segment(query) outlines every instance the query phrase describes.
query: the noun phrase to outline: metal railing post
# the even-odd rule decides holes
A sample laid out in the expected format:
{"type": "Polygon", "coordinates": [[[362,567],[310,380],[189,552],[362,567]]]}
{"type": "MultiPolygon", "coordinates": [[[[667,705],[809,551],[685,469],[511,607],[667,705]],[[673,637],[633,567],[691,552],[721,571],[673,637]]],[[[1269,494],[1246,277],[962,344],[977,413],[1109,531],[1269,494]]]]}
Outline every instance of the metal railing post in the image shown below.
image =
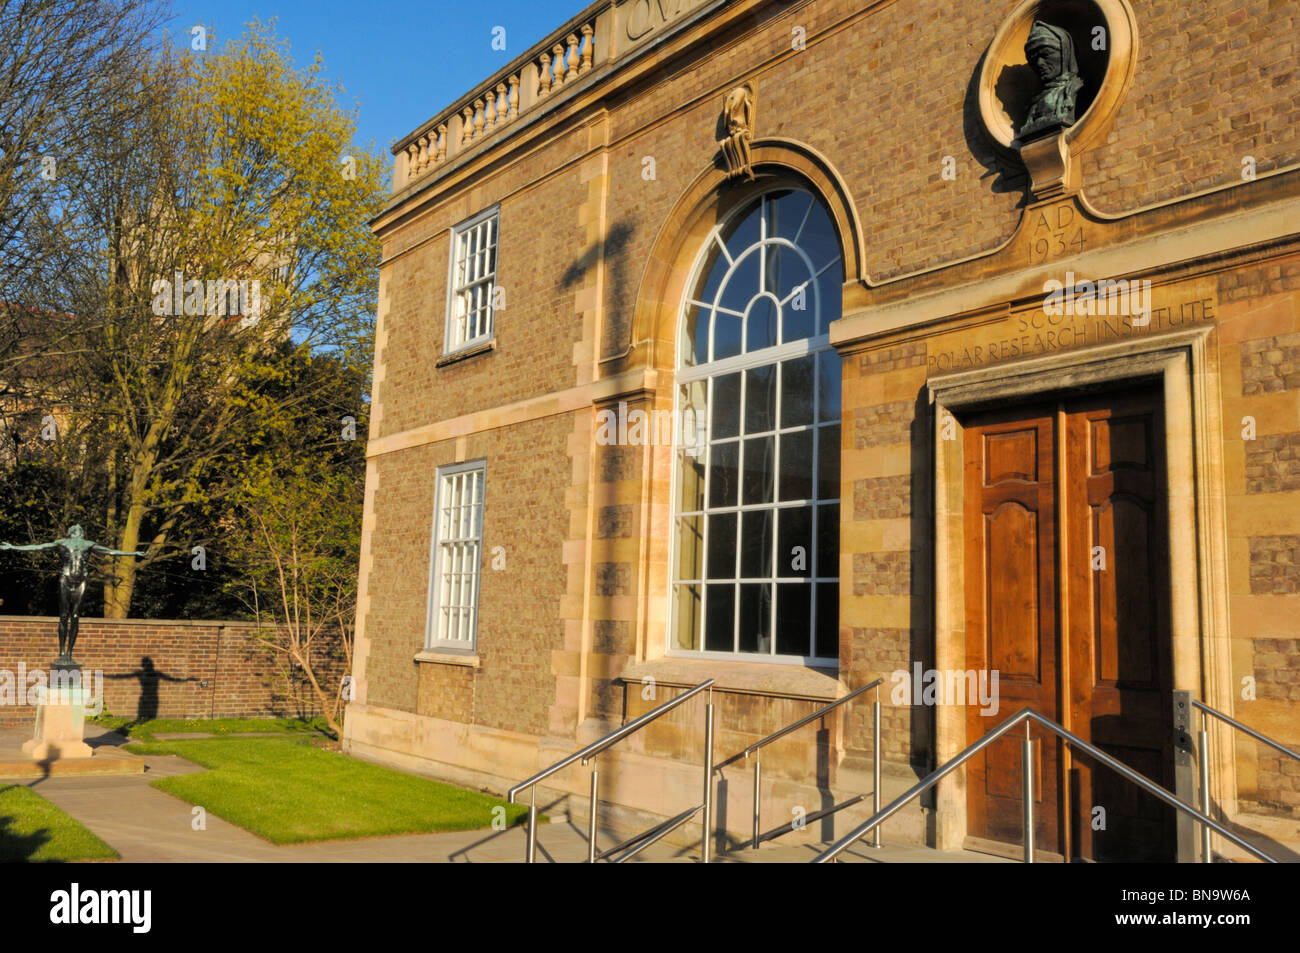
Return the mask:
{"type": "Polygon", "coordinates": [[[536,800],[536,785],[529,790],[531,795],[528,818],[528,828],[526,852],[526,863],[533,864],[535,856],[537,819],[536,800]]]}
{"type": "Polygon", "coordinates": [[[702,825],[702,863],[706,864],[710,863],[711,849],[713,749],[713,736],[714,714],[713,705],[711,701],[706,705],[705,732],[703,812],[702,825]]]}
{"type": "MultiPolygon", "coordinates": [[[[1196,786],[1198,773],[1192,723],[1193,709],[1191,692],[1184,690],[1172,690],[1171,701],[1173,721],[1173,764],[1172,789],[1178,798],[1190,805],[1197,804],[1196,786]]],[[[1176,858],[1179,863],[1192,862],[1196,860],[1198,832],[1194,819],[1181,812],[1176,812],[1176,858]]]]}
{"type": "Polygon", "coordinates": [[[1022,787],[1024,830],[1024,863],[1034,863],[1034,823],[1033,800],[1034,796],[1033,773],[1033,743],[1030,734],[1030,726],[1027,720],[1025,726],[1025,737],[1022,743],[1022,772],[1023,776],[1022,787]]]}
{"type": "Polygon", "coordinates": [[[598,772],[594,761],[590,779],[589,839],[588,862],[594,864],[596,860],[596,855],[598,788],[598,772]]]}
{"type": "MultiPolygon", "coordinates": [[[[751,849],[759,849],[762,841],[787,833],[791,829],[788,824],[763,834],[761,830],[761,751],[765,746],[818,719],[825,719],[830,712],[845,705],[853,699],[868,691],[875,691],[876,704],[875,721],[876,748],[879,752],[880,721],[878,690],[884,678],[879,678],[857,688],[833,702],[819,708],[750,745],[714,767],[720,770],[741,759],[749,759],[751,754],[755,756],[754,773],[753,836],[751,842],[751,849]]],[[[879,810],[881,761],[878,753],[873,762],[876,790],[874,806],[879,810]]],[[[816,817],[828,816],[865,798],[865,793],[848,800],[833,808],[816,813],[816,817]]],[[[872,846],[880,846],[880,834],[877,832],[872,846]]]]}
{"type": "MultiPolygon", "coordinates": [[[[873,815],[880,812],[881,798],[881,706],[879,700],[878,686],[873,691],[874,700],[873,705],[873,815]]],[[[879,824],[873,829],[871,847],[876,848],[882,847],[881,836],[881,828],[879,824]]]]}
{"type": "MultiPolygon", "coordinates": [[[[1200,806],[1202,814],[1209,816],[1210,810],[1209,785],[1210,781],[1208,731],[1208,718],[1203,711],[1201,717],[1201,726],[1198,736],[1198,749],[1200,784],[1200,806]]],[[[1212,863],[1211,832],[1209,826],[1201,825],[1202,863],[1212,863]]]]}

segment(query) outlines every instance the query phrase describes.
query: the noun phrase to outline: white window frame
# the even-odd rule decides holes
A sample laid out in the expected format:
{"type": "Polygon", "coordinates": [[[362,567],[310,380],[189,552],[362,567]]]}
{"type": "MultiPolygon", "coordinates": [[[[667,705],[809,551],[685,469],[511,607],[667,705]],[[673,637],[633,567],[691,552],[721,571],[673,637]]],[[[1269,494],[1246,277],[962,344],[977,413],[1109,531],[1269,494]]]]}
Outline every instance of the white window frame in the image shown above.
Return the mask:
{"type": "Polygon", "coordinates": [[[483,550],[483,512],[486,495],[486,460],[479,460],[438,467],[435,477],[434,510],[431,530],[430,571],[428,590],[425,645],[426,649],[470,653],[476,652],[479,614],[479,596],[482,574],[483,550]],[[445,638],[441,622],[443,599],[444,551],[451,543],[474,542],[475,556],[472,567],[471,593],[468,599],[455,607],[470,611],[466,637],[445,638]],[[445,539],[440,531],[442,511],[446,502],[446,494],[450,479],[476,471],[482,488],[475,512],[471,512],[471,534],[445,539]]]}
{"type": "Polygon", "coordinates": [[[495,310],[493,305],[497,282],[500,224],[500,206],[496,205],[477,214],[453,227],[450,233],[450,241],[444,343],[444,355],[450,355],[491,341],[495,333],[495,310]],[[458,268],[462,237],[488,223],[490,238],[486,247],[491,249],[493,268],[485,274],[464,282],[458,281],[458,268]],[[486,286],[487,310],[486,326],[476,335],[461,334],[463,292],[475,286],[486,286]]]}
{"type": "MultiPolygon", "coordinates": [[[[716,244],[730,269],[749,252],[768,243],[780,244],[795,251],[804,259],[813,278],[810,282],[817,308],[820,311],[820,293],[816,280],[828,268],[843,262],[843,254],[819,269],[807,260],[802,248],[789,241],[768,239],[765,216],[760,216],[760,238],[734,259],[720,236],[733,221],[733,216],[715,226],[702,246],[686,286],[689,290],[683,298],[677,321],[679,347],[674,393],[674,420],[680,420],[681,384],[704,381],[708,391],[705,399],[706,420],[712,419],[713,378],[764,366],[778,367],[782,361],[810,355],[819,360],[821,354],[832,350],[828,332],[712,361],[707,360],[713,349],[715,327],[711,327],[706,361],[692,365],[682,365],[681,328],[691,306],[717,303],[725,286],[720,285],[714,303],[701,302],[692,297],[702,278],[709,251],[716,244]]],[[[675,443],[670,483],[671,517],[669,542],[667,628],[665,654],[668,657],[784,664],[833,669],[838,665],[838,656],[801,656],[776,653],[775,602],[773,604],[771,652],[712,651],[677,647],[677,625],[679,620],[675,602],[678,585],[699,584],[702,588],[707,585],[708,519],[701,542],[700,581],[678,580],[679,522],[682,517],[678,496],[680,476],[680,453],[685,448],[675,443]]],[[[840,505],[840,519],[843,520],[842,501],[837,498],[775,501],[773,503],[743,504],[716,509],[721,512],[769,511],[807,506],[840,505]]],[[[775,422],[774,434],[809,429],[814,435],[813,458],[818,456],[818,445],[827,422],[820,419],[820,388],[814,387],[812,424],[788,429],[775,422]]],[[[814,587],[818,583],[841,582],[837,566],[832,573],[812,573],[809,576],[784,578],[776,571],[775,538],[771,582],[802,582],[814,587]]],[[[716,511],[708,502],[711,482],[713,435],[708,432],[701,449],[705,454],[704,514],[716,511]]],[[[815,588],[811,606],[810,643],[815,649],[816,611],[815,588]]],[[[707,593],[701,604],[700,638],[703,646],[704,626],[707,625],[707,593]]],[[[780,472],[780,438],[774,439],[773,472],[780,472]]],[[[763,199],[773,192],[808,190],[786,186],[762,194],[763,199]]],[[[819,528],[815,519],[812,540],[814,560],[819,528]]],[[[752,206],[744,202],[733,212],[737,218],[752,206]]],[[[812,209],[811,204],[799,229],[800,236],[812,209]]],[[[760,288],[762,285],[763,257],[760,255],[760,288]]],[[[742,383],[741,414],[744,408],[744,384],[742,383]]],[[[739,606],[735,611],[738,640],[739,606]]],[[[783,306],[793,297],[793,292],[780,303],[783,306]]],[[[823,201],[811,192],[814,203],[823,201]]],[[[777,387],[782,387],[778,370],[777,387]]]]}

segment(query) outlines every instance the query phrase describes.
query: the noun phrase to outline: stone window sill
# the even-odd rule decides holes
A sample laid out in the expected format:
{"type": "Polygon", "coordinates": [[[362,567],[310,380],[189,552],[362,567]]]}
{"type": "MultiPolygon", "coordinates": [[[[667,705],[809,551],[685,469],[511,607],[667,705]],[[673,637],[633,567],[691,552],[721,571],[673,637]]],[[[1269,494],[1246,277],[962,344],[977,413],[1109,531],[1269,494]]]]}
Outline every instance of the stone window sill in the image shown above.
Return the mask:
{"type": "Polygon", "coordinates": [[[640,683],[647,677],[653,678],[656,684],[678,687],[692,687],[710,678],[715,680],[714,688],[721,691],[827,702],[834,701],[848,692],[831,669],[816,669],[803,666],[677,657],[666,657],[628,666],[618,677],[625,683],[640,683]]]}
{"type": "Polygon", "coordinates": [[[464,653],[433,649],[428,649],[417,653],[413,660],[419,663],[434,663],[476,668],[480,668],[480,660],[476,654],[464,653]]]}
{"type": "Polygon", "coordinates": [[[441,367],[474,357],[492,352],[496,349],[496,340],[493,338],[488,341],[446,354],[436,360],[435,367],[441,367]]]}

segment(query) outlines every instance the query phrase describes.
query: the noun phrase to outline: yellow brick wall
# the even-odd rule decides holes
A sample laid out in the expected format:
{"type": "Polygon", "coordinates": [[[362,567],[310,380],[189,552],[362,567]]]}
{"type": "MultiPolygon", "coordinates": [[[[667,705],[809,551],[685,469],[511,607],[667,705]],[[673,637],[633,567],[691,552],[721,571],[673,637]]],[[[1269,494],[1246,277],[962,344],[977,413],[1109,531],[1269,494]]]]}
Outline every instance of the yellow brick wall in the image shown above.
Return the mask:
{"type": "MultiPolygon", "coordinates": [[[[1292,259],[1226,274],[1219,279],[1222,318],[1218,342],[1222,386],[1227,500],[1229,607],[1233,646],[1234,718],[1294,748],[1300,743],[1300,539],[1300,259],[1292,259]]],[[[1237,739],[1240,796],[1258,811],[1300,815],[1300,765],[1241,735],[1237,739]]]]}
{"type": "Polygon", "coordinates": [[[386,373],[375,395],[385,408],[378,436],[385,436],[440,420],[547,393],[573,385],[572,350],[582,331],[581,322],[575,319],[574,297],[585,271],[579,260],[585,235],[575,210],[585,195],[577,166],[569,166],[587,140],[581,132],[563,136],[534,155],[515,160],[498,173],[477,178],[472,189],[447,197],[413,219],[384,243],[390,300],[384,361],[386,373]],[[444,351],[451,227],[496,203],[501,203],[497,279],[505,294],[505,307],[495,320],[497,350],[440,367],[436,366],[444,351]]]}
{"type": "Polygon", "coordinates": [[[463,460],[487,460],[477,652],[480,668],[413,660],[424,647],[436,467],[456,461],[456,440],[386,454],[379,459],[381,493],[377,495],[368,627],[371,645],[367,668],[367,701],[374,705],[522,732],[542,733],[554,691],[551,657],[563,637],[558,608],[565,580],[557,559],[567,526],[563,487],[569,466],[563,416],[470,436],[464,443],[463,460]],[[493,569],[494,556],[504,558],[504,569],[493,569]]]}

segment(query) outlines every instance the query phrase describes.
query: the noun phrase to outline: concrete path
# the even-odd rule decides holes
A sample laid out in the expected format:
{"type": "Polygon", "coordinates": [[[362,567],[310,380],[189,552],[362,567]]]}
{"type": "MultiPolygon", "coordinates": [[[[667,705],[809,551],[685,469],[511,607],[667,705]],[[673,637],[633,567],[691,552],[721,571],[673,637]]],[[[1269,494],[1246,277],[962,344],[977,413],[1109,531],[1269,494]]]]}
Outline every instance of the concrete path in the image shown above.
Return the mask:
{"type": "MultiPolygon", "coordinates": [[[[26,785],[71,815],[120,853],[123,862],[361,862],[482,863],[521,862],[525,848],[525,832],[521,826],[501,833],[488,830],[407,835],[280,846],[270,843],[208,812],[205,830],[193,830],[193,805],[149,786],[152,779],[202,771],[201,767],[176,756],[144,756],[148,769],[144,774],[41,778],[8,782],[26,785]]],[[[998,858],[967,852],[941,852],[908,845],[888,845],[877,851],[859,844],[841,856],[845,862],[1008,862],[998,858]]],[[[586,829],[567,822],[538,826],[537,862],[582,862],[587,858],[586,829]]],[[[714,858],[717,862],[745,863],[766,862],[807,863],[822,849],[814,845],[768,845],[759,851],[742,850],[714,858]]],[[[683,849],[659,842],[635,857],[638,862],[698,862],[698,845],[683,849]]],[[[627,834],[609,831],[599,836],[601,846],[611,846],[627,834]]]]}
{"type": "MultiPolygon", "coordinates": [[[[70,778],[51,777],[28,785],[76,819],[119,852],[124,862],[453,862],[467,863],[518,862],[524,857],[525,839],[522,827],[500,832],[488,830],[405,835],[294,845],[274,845],[208,812],[204,831],[192,829],[193,805],[148,786],[151,779],[203,770],[177,757],[148,757],[149,771],[143,775],[70,778]]],[[[538,862],[576,862],[586,859],[586,834],[568,823],[539,826],[538,862]]],[[[672,860],[679,851],[655,845],[643,854],[647,859],[672,860]]]]}

